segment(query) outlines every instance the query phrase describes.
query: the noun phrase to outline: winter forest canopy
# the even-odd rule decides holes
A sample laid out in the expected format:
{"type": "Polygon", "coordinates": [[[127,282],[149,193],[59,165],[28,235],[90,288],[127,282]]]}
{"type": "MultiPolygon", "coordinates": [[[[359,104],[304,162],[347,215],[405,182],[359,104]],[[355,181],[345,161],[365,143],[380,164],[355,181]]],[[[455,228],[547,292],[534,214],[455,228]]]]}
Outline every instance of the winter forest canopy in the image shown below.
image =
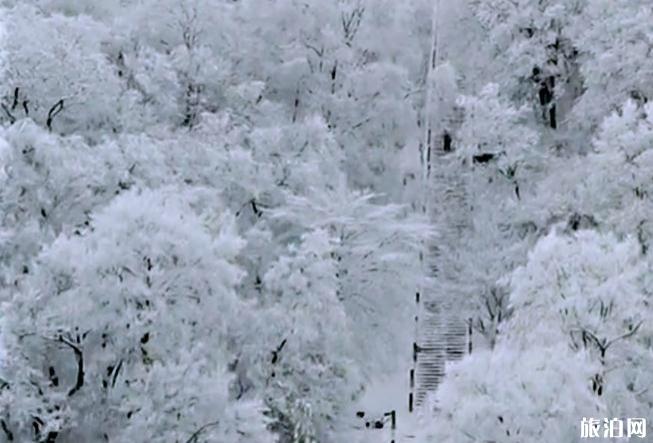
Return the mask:
{"type": "Polygon", "coordinates": [[[653,204],[653,3],[643,0],[0,0],[0,442],[71,443],[384,443],[391,436],[355,417],[359,409],[399,413],[395,442],[444,443],[571,443],[579,441],[581,417],[653,417],[653,204]],[[430,327],[435,338],[463,325],[465,349],[424,364],[431,342],[421,341],[430,327]]]}

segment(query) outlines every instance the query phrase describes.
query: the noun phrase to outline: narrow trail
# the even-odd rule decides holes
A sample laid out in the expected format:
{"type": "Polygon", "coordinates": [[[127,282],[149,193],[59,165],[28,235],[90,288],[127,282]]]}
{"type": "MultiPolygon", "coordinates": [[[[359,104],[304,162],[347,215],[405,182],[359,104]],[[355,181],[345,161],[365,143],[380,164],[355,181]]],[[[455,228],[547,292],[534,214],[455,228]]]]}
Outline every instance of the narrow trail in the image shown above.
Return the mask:
{"type": "MultiPolygon", "coordinates": [[[[430,417],[428,397],[437,390],[445,375],[447,362],[461,359],[472,350],[472,331],[464,317],[448,296],[434,301],[432,296],[428,301],[420,299],[420,293],[433,292],[431,288],[420,286],[416,294],[414,339],[411,351],[412,358],[404,371],[389,379],[379,381],[370,385],[353,416],[352,428],[356,429],[360,438],[353,441],[357,443],[383,443],[416,442],[420,419],[430,417]]],[[[440,121],[440,110],[434,95],[436,87],[434,75],[441,59],[440,50],[442,46],[439,18],[440,0],[433,2],[431,33],[431,45],[426,66],[424,108],[418,120],[418,125],[423,132],[418,143],[422,173],[423,193],[421,207],[423,214],[433,221],[434,182],[455,184],[445,187],[441,199],[447,205],[458,205],[464,200],[456,181],[449,181],[446,175],[447,168],[434,168],[434,157],[444,158],[450,150],[451,138],[448,131],[448,125],[460,122],[440,121]],[[441,138],[442,147],[435,141],[441,138]]],[[[438,255],[437,248],[425,241],[423,252],[420,256],[421,265],[425,273],[436,279],[438,272],[435,260],[438,255]]],[[[447,220],[446,225],[456,230],[460,228],[459,220],[447,220]]]]}

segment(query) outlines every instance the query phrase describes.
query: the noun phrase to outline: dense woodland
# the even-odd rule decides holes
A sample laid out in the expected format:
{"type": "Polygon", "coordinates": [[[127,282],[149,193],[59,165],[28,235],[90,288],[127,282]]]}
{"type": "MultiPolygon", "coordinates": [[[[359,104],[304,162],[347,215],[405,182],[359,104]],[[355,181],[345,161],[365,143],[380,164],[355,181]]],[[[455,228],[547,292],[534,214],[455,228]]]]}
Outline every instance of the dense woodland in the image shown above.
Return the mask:
{"type": "Polygon", "coordinates": [[[476,339],[473,353],[451,365],[413,432],[418,443],[572,443],[578,441],[580,417],[653,417],[653,276],[650,250],[653,228],[653,3],[641,0],[0,0],[0,441],[51,443],[103,442],[194,443],[378,443],[378,436],[351,432],[349,410],[378,377],[402,370],[410,357],[416,291],[470,319],[476,339]]]}

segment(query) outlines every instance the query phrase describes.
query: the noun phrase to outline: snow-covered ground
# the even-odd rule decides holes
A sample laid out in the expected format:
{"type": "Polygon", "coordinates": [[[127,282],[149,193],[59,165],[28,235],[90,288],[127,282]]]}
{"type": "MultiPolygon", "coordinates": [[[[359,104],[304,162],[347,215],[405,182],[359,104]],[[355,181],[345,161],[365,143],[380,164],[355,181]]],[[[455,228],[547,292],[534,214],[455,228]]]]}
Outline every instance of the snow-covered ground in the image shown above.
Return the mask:
{"type": "MultiPolygon", "coordinates": [[[[361,398],[356,402],[352,404],[347,414],[350,418],[350,429],[347,433],[347,440],[356,443],[391,443],[394,438],[395,443],[416,442],[417,430],[421,421],[421,414],[419,410],[409,413],[408,408],[409,382],[409,364],[394,374],[380,377],[372,381],[361,398]],[[391,427],[391,420],[389,415],[391,411],[395,411],[396,428],[393,433],[391,427]],[[375,428],[376,421],[384,422],[382,428],[375,428]],[[358,412],[364,412],[364,417],[357,416],[358,412]]],[[[409,363],[411,359],[407,358],[405,362],[409,363]]]]}

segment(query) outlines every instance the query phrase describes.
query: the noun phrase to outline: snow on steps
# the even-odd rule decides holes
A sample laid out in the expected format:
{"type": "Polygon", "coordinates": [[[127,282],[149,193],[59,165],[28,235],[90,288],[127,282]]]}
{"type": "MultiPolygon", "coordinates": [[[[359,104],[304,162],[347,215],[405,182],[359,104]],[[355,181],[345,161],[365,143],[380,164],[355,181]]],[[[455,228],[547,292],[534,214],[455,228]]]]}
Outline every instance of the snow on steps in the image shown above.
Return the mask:
{"type": "MultiPolygon", "coordinates": [[[[370,383],[364,395],[347,413],[351,420],[348,434],[341,440],[353,443],[417,443],[417,434],[424,419],[428,419],[429,414],[423,407],[428,396],[436,390],[444,375],[446,362],[460,359],[467,353],[469,344],[468,326],[462,315],[452,315],[459,310],[445,303],[436,304],[428,302],[423,309],[419,309],[417,335],[417,348],[414,383],[415,407],[413,414],[409,412],[406,401],[410,387],[407,377],[410,365],[407,365],[395,375],[381,378],[370,383]],[[389,411],[395,411],[396,427],[393,433],[388,415],[389,411]],[[383,427],[376,428],[375,421],[383,421],[383,427]],[[356,414],[361,412],[365,414],[361,417],[356,414]]],[[[406,362],[411,361],[407,354],[406,362]]]]}
{"type": "Polygon", "coordinates": [[[466,354],[468,346],[468,334],[466,322],[459,316],[452,314],[456,310],[445,304],[431,304],[428,308],[423,310],[420,315],[416,350],[417,359],[415,373],[415,407],[418,408],[423,405],[427,396],[436,390],[445,374],[445,368],[446,362],[460,359],[466,354]]]}

